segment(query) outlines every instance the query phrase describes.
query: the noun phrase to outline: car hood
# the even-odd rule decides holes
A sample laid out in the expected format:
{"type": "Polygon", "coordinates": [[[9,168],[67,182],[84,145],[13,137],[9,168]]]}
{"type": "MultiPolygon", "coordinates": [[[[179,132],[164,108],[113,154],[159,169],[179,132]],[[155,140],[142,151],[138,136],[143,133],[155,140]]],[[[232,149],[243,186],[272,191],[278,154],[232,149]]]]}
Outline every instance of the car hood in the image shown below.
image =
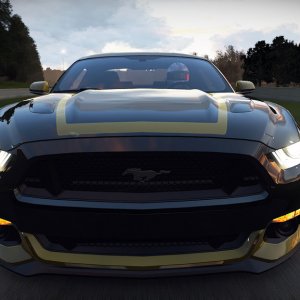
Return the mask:
{"type": "Polygon", "coordinates": [[[298,140],[298,131],[285,110],[277,106],[270,106],[264,102],[248,99],[238,94],[232,93],[220,93],[210,94],[197,90],[134,89],[136,90],[88,90],[75,94],[66,94],[54,93],[28,100],[3,108],[0,112],[0,147],[5,150],[26,142],[44,140],[98,136],[136,136],[140,135],[175,136],[198,136],[249,140],[258,141],[275,148],[279,148],[288,143],[291,139],[298,140]],[[284,132],[280,141],[273,141],[277,130],[284,132]],[[289,137],[285,134],[283,128],[288,125],[289,129],[289,137]]]}

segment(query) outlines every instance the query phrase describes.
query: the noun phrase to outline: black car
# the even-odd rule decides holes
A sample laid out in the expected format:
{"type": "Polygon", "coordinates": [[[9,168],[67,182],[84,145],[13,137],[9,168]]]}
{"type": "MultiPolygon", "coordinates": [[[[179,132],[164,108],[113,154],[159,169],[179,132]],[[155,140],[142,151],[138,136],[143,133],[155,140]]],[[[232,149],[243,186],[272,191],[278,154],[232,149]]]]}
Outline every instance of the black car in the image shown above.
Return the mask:
{"type": "Polygon", "coordinates": [[[159,53],[122,53],[89,56],[78,60],[65,72],[50,91],[47,82],[36,82],[31,85],[31,91],[41,96],[4,107],[0,111],[0,191],[1,195],[0,220],[0,257],[2,266],[24,275],[46,273],[79,274],[117,276],[166,276],[178,274],[206,273],[238,270],[253,272],[261,272],[276,265],[291,255],[298,245],[300,237],[299,221],[300,207],[300,149],[299,128],[290,113],[279,105],[250,99],[242,96],[255,88],[251,82],[239,81],[235,91],[216,67],[207,60],[191,55],[159,53]]]}

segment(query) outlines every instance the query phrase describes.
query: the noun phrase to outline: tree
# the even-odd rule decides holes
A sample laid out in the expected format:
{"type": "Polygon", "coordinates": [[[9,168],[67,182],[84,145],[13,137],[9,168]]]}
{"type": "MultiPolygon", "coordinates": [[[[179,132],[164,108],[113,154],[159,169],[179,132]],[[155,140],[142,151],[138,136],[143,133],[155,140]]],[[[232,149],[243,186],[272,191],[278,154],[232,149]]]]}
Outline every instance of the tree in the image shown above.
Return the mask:
{"type": "Polygon", "coordinates": [[[244,73],[242,66],[243,62],[242,57],[245,54],[241,51],[235,50],[233,46],[229,45],[230,46],[227,46],[225,51],[218,50],[217,53],[216,57],[213,61],[213,62],[221,71],[232,85],[236,85],[235,84],[237,80],[241,80],[243,76],[243,71],[244,73]]]}
{"type": "Polygon", "coordinates": [[[270,47],[271,51],[270,52],[269,58],[272,62],[272,74],[277,86],[282,85],[288,84],[291,82],[295,82],[297,75],[297,65],[299,65],[298,50],[296,46],[293,41],[289,41],[282,36],[277,36],[279,37],[275,37],[270,47]]]}
{"type": "Polygon", "coordinates": [[[272,44],[268,44],[264,41],[260,41],[256,43],[254,48],[250,48],[244,58],[244,62],[243,67],[245,71],[244,74],[244,79],[252,81],[260,86],[262,81],[271,82],[275,81],[277,86],[282,85],[287,85],[293,82],[300,83],[300,45],[297,46],[293,41],[289,41],[282,36],[274,37],[272,44]]]}
{"type": "Polygon", "coordinates": [[[254,48],[250,48],[247,52],[247,54],[244,58],[244,62],[243,67],[245,71],[244,75],[244,79],[252,81],[260,86],[261,86],[262,81],[271,82],[273,81],[271,69],[270,52],[270,45],[263,40],[256,43],[254,48]]]}
{"type": "Polygon", "coordinates": [[[63,73],[63,71],[55,69],[52,69],[48,67],[47,69],[43,71],[43,75],[45,80],[49,83],[50,86],[54,86],[54,85],[63,73]]]}
{"type": "Polygon", "coordinates": [[[39,56],[36,45],[29,34],[29,30],[23,22],[20,16],[16,15],[12,15],[12,8],[9,0],[0,0],[0,38],[1,42],[0,51],[0,77],[7,77],[11,80],[23,81],[25,82],[44,78],[43,77],[42,69],[39,56]]]}
{"type": "Polygon", "coordinates": [[[12,8],[9,0],[0,0],[0,28],[5,29],[7,30],[10,24],[10,20],[12,11],[12,8]]]}
{"type": "Polygon", "coordinates": [[[10,2],[7,0],[0,0],[0,39],[1,43],[0,50],[0,76],[4,76],[6,74],[7,68],[7,61],[8,57],[7,57],[10,50],[9,47],[9,38],[8,31],[10,24],[11,14],[12,10],[10,2]]]}
{"type": "Polygon", "coordinates": [[[21,17],[15,14],[11,19],[11,23],[9,31],[12,46],[10,64],[10,69],[8,73],[10,78],[19,81],[32,81],[37,80],[43,78],[42,69],[39,57],[36,46],[32,38],[30,37],[28,28],[26,26],[22,21],[21,17]]]}
{"type": "Polygon", "coordinates": [[[300,83],[300,43],[297,47],[296,45],[297,53],[295,59],[295,60],[297,63],[295,65],[295,75],[294,82],[296,83],[300,83]]]}

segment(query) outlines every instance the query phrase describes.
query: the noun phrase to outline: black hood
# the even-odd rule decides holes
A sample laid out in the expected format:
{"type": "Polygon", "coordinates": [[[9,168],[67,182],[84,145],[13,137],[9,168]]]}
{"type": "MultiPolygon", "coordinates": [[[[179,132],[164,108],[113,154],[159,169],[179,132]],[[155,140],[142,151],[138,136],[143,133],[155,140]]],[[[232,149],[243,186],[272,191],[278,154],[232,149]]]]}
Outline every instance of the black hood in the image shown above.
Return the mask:
{"type": "Polygon", "coordinates": [[[6,150],[26,142],[55,139],[102,136],[144,136],[151,135],[160,136],[164,135],[173,136],[201,136],[259,141],[274,148],[280,148],[285,146],[291,141],[299,141],[298,131],[290,114],[283,108],[275,105],[271,107],[266,103],[246,98],[234,93],[210,94],[197,90],[134,89],[136,90],[108,90],[104,91],[88,90],[74,95],[55,93],[23,101],[17,104],[3,108],[0,112],[0,118],[1,149],[6,150]],[[289,133],[287,137],[286,129],[289,133]],[[275,137],[280,135],[280,139],[275,137]]]}

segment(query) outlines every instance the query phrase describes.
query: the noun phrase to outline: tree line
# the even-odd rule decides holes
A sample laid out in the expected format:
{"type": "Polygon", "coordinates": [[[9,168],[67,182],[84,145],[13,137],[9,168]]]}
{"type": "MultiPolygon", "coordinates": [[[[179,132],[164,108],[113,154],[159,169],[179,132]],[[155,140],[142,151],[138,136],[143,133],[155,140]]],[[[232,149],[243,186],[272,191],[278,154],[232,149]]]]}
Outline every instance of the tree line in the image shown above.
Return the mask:
{"type": "Polygon", "coordinates": [[[0,39],[1,43],[0,48],[0,80],[11,80],[23,82],[29,82],[43,79],[43,73],[39,55],[34,41],[30,36],[28,28],[23,22],[20,16],[12,13],[12,7],[9,0],[0,0],[0,39]]]}
{"type": "Polygon", "coordinates": [[[224,52],[218,50],[216,57],[213,61],[216,66],[220,69],[229,81],[229,82],[233,84],[238,80],[242,79],[252,81],[257,85],[261,86],[263,82],[268,83],[276,83],[276,86],[287,86],[293,84],[300,84],[300,44],[288,40],[283,36],[279,36],[274,38],[271,44],[266,43],[264,40],[258,41],[253,48],[248,49],[247,54],[242,51],[235,50],[233,46],[227,46],[224,52]]]}

